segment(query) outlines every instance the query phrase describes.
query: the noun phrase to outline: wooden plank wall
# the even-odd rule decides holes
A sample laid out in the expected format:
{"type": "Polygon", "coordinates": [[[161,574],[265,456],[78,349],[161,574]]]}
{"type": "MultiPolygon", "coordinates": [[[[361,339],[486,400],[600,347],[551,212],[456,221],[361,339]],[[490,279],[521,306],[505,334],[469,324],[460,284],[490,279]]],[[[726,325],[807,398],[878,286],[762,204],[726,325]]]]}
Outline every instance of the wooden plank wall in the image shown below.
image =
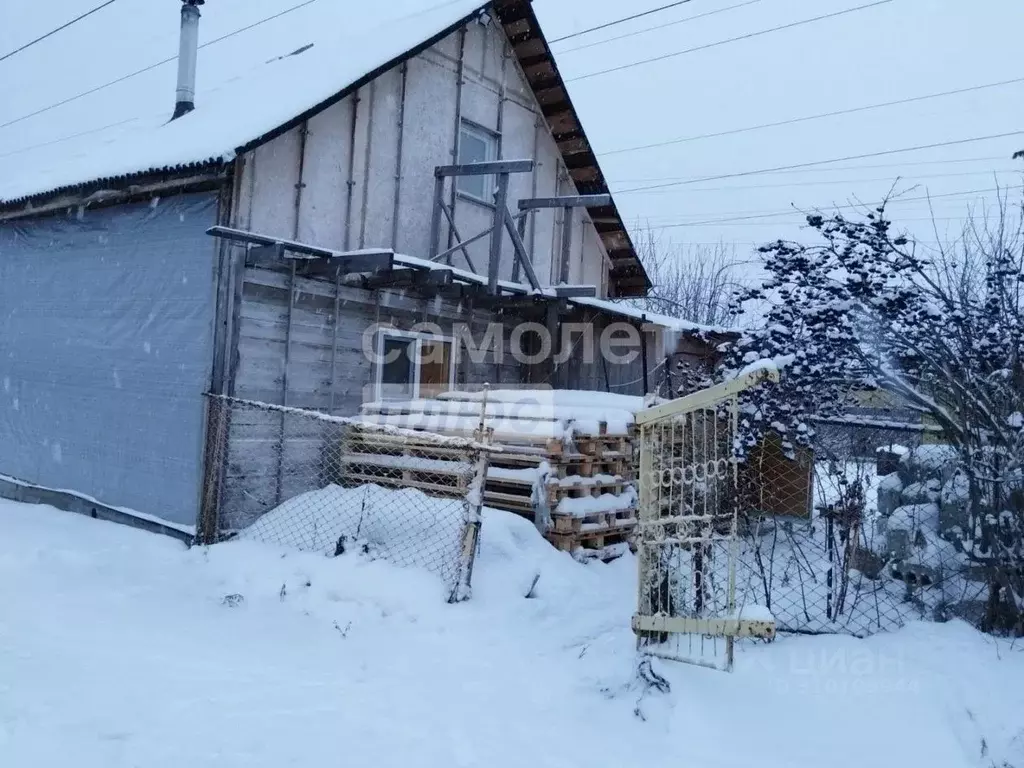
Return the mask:
{"type": "MultiPolygon", "coordinates": [[[[624,318],[598,312],[584,312],[572,319],[576,322],[584,322],[593,326],[595,340],[593,353],[589,358],[584,354],[582,344],[575,347],[573,356],[564,366],[566,374],[564,386],[570,389],[588,390],[627,395],[640,396],[645,394],[643,359],[639,352],[633,361],[626,363],[618,363],[602,360],[600,345],[601,335],[610,324],[624,322],[624,318]]],[[[648,382],[651,389],[656,388],[662,374],[657,368],[664,358],[661,351],[662,342],[660,333],[647,332],[641,333],[648,350],[648,382]]],[[[616,354],[622,355],[625,350],[617,347],[616,354]]]]}
{"type": "MultiPolygon", "coordinates": [[[[363,346],[372,344],[372,329],[382,323],[406,330],[421,322],[436,323],[445,334],[452,334],[454,323],[467,323],[480,335],[495,317],[446,300],[425,299],[399,291],[371,291],[293,275],[288,271],[246,267],[241,287],[232,393],[237,398],[318,411],[341,416],[357,416],[362,402],[373,398],[374,367],[363,346]]],[[[222,527],[232,529],[243,527],[288,498],[322,486],[322,469],[333,461],[338,430],[319,420],[236,405],[232,410],[221,515],[222,527]]],[[[461,361],[456,373],[460,388],[489,383],[494,387],[519,383],[520,367],[509,354],[499,361],[492,353],[479,363],[461,361]]]]}

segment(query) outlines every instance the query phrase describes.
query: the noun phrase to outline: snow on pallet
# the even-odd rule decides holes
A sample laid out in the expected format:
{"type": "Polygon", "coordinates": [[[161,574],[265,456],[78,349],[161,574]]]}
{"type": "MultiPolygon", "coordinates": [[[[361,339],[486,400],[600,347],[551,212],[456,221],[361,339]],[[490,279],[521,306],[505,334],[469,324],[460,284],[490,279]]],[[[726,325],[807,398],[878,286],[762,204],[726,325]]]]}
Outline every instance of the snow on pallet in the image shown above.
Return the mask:
{"type": "Polygon", "coordinates": [[[409,435],[394,436],[371,433],[353,432],[343,443],[336,462],[337,482],[342,485],[374,484],[394,488],[415,488],[430,495],[446,497],[462,497],[466,495],[473,477],[474,467],[467,450],[437,444],[430,441],[420,441],[409,435]]]}
{"type": "Polygon", "coordinates": [[[632,456],[617,455],[613,452],[605,452],[600,456],[592,456],[573,451],[555,455],[524,450],[517,447],[493,456],[491,462],[492,466],[514,471],[521,468],[535,471],[541,464],[548,463],[551,476],[559,479],[586,478],[603,475],[620,476],[630,480],[633,476],[632,456]]]}
{"type": "Polygon", "coordinates": [[[534,519],[540,509],[551,519],[550,540],[560,550],[595,549],[626,541],[635,526],[636,497],[633,462],[634,413],[642,407],[643,399],[602,393],[532,390],[501,390],[487,393],[486,404],[483,393],[450,392],[433,399],[367,403],[361,408],[363,421],[408,429],[426,429],[446,435],[470,436],[478,430],[482,417],[500,451],[491,455],[484,495],[484,504],[534,519]]]}

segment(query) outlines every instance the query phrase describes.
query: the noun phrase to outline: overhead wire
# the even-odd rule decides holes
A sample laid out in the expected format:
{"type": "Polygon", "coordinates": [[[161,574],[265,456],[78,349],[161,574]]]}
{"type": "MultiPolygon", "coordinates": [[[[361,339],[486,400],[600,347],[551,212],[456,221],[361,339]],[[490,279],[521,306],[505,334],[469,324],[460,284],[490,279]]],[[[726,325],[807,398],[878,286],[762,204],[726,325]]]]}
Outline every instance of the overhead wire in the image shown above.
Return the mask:
{"type": "MultiPolygon", "coordinates": [[[[0,129],[8,127],[80,99],[145,73],[176,60],[178,55],[174,55],[122,76],[21,116],[0,124],[0,129]]],[[[319,0],[305,0],[303,2],[202,44],[197,47],[203,49],[223,41],[317,2],[319,0]]]]}
{"type": "MultiPolygon", "coordinates": [[[[100,85],[87,90],[1,124],[0,129],[8,127],[47,112],[145,73],[176,60],[177,55],[164,59],[100,85]]],[[[204,43],[198,46],[200,50],[211,46],[308,6],[319,0],[304,0],[304,1],[271,15],[204,43]]],[[[458,0],[447,0],[427,9],[401,18],[410,18],[426,12],[454,4],[458,0]]],[[[109,0],[108,4],[115,0],[109,0]]]]}
{"type": "MultiPolygon", "coordinates": [[[[859,202],[839,205],[833,204],[812,207],[808,210],[843,210],[874,207],[880,206],[884,203],[892,205],[921,201],[928,201],[949,198],[965,197],[990,193],[1024,189],[1022,186],[1008,186],[911,197],[892,197],[888,201],[866,202],[859,202]]],[[[656,228],[674,228],[690,226],[704,226],[722,224],[732,224],[764,219],[784,217],[802,213],[798,208],[794,207],[788,210],[763,213],[753,213],[749,215],[692,222],[679,222],[661,225],[656,225],[656,228]]]]}
{"type": "Polygon", "coordinates": [[[629,69],[724,45],[730,43],[754,38],[768,34],[814,23],[866,10],[893,2],[893,0],[877,0],[874,2],[798,21],[695,47],[669,53],[573,77],[567,78],[565,82],[574,82],[629,69]]]}
{"type": "Polygon", "coordinates": [[[947,147],[1024,135],[1024,131],[1013,131],[999,134],[940,142],[890,150],[841,157],[832,159],[807,162],[761,169],[693,178],[689,180],[669,182],[615,191],[617,195],[627,194],[651,190],[733,178],[739,178],[767,173],[805,168],[855,160],[886,156],[908,152],[947,147]]]}
{"type": "Polygon", "coordinates": [[[78,16],[58,27],[40,36],[1,56],[0,57],[0,63],[18,54],[79,22],[116,2],[116,0],[105,0],[107,1],[78,16]]]}
{"type": "MultiPolygon", "coordinates": [[[[682,192],[725,192],[764,189],[777,189],[795,187],[838,185],[846,185],[868,183],[893,182],[894,176],[879,177],[858,179],[843,179],[808,181],[800,181],[771,184],[689,188],[684,190],[651,190],[652,194],[663,192],[667,193],[682,192]]],[[[1020,173],[1022,169],[1000,169],[966,172],[915,175],[907,180],[914,181],[918,180],[975,176],[988,176],[1002,174],[1013,174],[1020,173]]]]}
{"type": "MultiPolygon", "coordinates": [[[[900,217],[898,222],[917,222],[924,221],[935,222],[962,221],[966,218],[962,216],[935,217],[931,216],[916,216],[914,217],[900,217]]],[[[699,227],[718,226],[718,222],[710,221],[709,222],[677,223],[660,225],[656,224],[651,225],[651,229],[680,229],[690,227],[699,227]]],[[[747,221],[743,222],[730,223],[729,227],[779,226],[779,222],[771,221],[747,221]]]]}
{"type": "Polygon", "coordinates": [[[651,32],[713,16],[729,11],[734,10],[760,2],[762,0],[748,0],[738,4],[716,9],[662,24],[657,26],[648,27],[608,38],[557,51],[556,55],[563,56],[567,54],[624,39],[630,38],[651,32]]]}
{"type": "Polygon", "coordinates": [[[679,0],[662,6],[621,18],[586,29],[556,38],[549,41],[550,45],[566,40],[578,37],[625,23],[631,21],[659,13],[691,2],[691,0],[679,0]]]}
{"type": "Polygon", "coordinates": [[[5,152],[0,152],[0,158],[19,155],[26,153],[32,150],[49,146],[83,136],[99,132],[122,125],[137,121],[140,118],[134,117],[113,123],[64,136],[54,139],[5,152]]]}
{"type": "MultiPolygon", "coordinates": [[[[772,175],[781,176],[788,176],[811,173],[832,173],[838,171],[855,171],[873,169],[899,168],[932,165],[941,165],[963,163],[1001,161],[1008,160],[1005,155],[968,158],[950,158],[921,161],[909,161],[893,163],[841,166],[829,168],[812,168],[800,170],[772,172],[772,175]]],[[[658,177],[627,179],[615,179],[619,183],[639,183],[665,181],[685,181],[695,178],[690,176],[674,176],[670,177],[658,177]]],[[[802,182],[792,182],[797,185],[802,182]]]]}
{"type": "Polygon", "coordinates": [[[605,157],[674,145],[684,143],[745,133],[765,129],[790,125],[821,119],[863,112],[963,94],[1013,85],[1024,84],[1024,76],[1011,79],[943,91],[857,107],[849,108],[739,128],[679,138],[607,151],[598,154],[605,157]]]}

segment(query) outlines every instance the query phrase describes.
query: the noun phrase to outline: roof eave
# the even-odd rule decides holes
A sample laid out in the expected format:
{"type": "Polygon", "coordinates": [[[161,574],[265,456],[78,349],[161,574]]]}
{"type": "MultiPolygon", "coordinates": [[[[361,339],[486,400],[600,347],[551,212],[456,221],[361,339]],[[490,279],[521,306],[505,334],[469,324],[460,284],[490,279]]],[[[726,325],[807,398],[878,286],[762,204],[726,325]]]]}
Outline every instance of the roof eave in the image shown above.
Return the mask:
{"type": "MultiPolygon", "coordinates": [[[[611,194],[595,154],[591,147],[530,0],[494,0],[492,7],[510,41],[514,53],[547,121],[567,169],[580,194],[611,194]]],[[[613,200],[612,205],[587,210],[611,260],[611,297],[616,298],[643,297],[653,286],[613,200]]]]}
{"type": "Polygon", "coordinates": [[[4,221],[41,215],[56,210],[81,206],[99,206],[122,202],[142,196],[157,194],[168,194],[218,186],[230,174],[232,162],[223,158],[210,158],[201,161],[160,168],[152,168],[132,173],[109,176],[55,188],[42,192],[7,200],[0,200],[0,221],[4,221]]]}

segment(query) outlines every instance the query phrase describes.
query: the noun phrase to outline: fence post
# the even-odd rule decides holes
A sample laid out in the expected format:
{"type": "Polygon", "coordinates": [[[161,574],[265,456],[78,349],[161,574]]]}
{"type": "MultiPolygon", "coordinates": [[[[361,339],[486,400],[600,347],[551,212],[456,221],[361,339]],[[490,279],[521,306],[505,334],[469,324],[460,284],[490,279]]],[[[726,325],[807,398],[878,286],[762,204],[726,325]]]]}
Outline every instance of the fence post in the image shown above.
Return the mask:
{"type": "Polygon", "coordinates": [[[459,564],[458,577],[449,602],[461,602],[469,599],[471,595],[472,572],[479,540],[482,517],[481,513],[489,463],[489,450],[491,431],[486,426],[486,413],[489,384],[485,384],[481,405],[480,421],[474,436],[478,445],[473,449],[475,454],[474,464],[475,468],[474,477],[469,487],[466,498],[466,522],[463,533],[459,564]]]}
{"type": "Polygon", "coordinates": [[[207,396],[207,428],[203,464],[203,482],[198,523],[196,533],[196,543],[204,545],[214,544],[218,540],[222,478],[226,461],[230,403],[226,400],[216,396],[207,396]]]}

